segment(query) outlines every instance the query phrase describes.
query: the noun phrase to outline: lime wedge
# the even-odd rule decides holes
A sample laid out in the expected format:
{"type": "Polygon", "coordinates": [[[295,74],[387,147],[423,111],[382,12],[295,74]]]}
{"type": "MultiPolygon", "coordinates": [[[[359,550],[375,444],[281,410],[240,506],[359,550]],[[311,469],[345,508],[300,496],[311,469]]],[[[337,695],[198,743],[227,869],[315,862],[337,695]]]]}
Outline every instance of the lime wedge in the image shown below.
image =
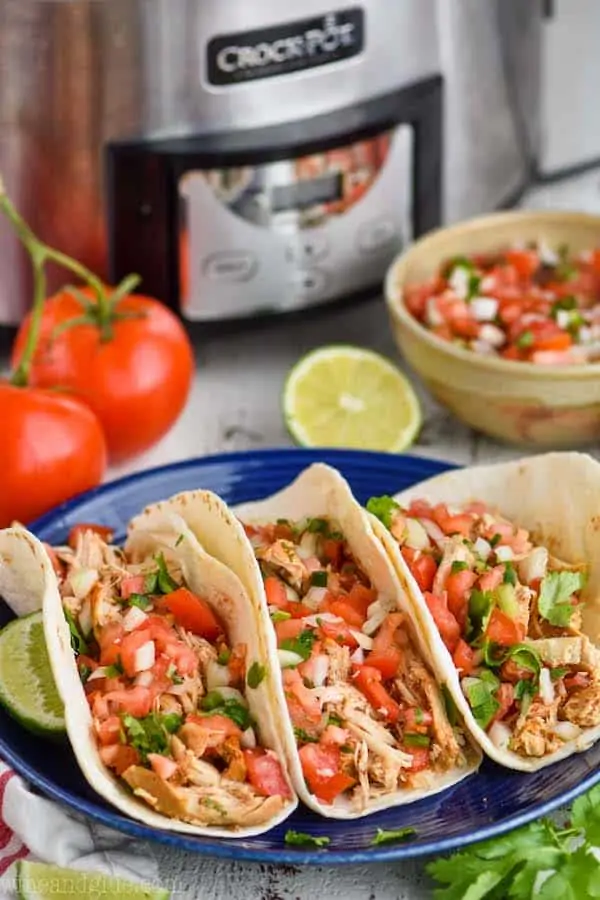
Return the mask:
{"type": "Polygon", "coordinates": [[[23,860],[17,863],[17,886],[18,896],[24,900],[59,900],[65,898],[87,900],[99,900],[99,898],[114,900],[167,900],[171,896],[169,891],[149,885],[138,884],[99,873],[81,871],[23,860]]]}
{"type": "Polygon", "coordinates": [[[43,628],[42,613],[38,611],[28,616],[12,621],[0,631],[0,703],[20,724],[39,735],[54,735],[65,732],[63,705],[55,685],[47,652],[43,628]]]}
{"type": "Polygon", "coordinates": [[[331,345],[314,350],[299,360],[289,373],[284,389],[283,405],[286,424],[294,440],[301,445],[311,447],[340,447],[393,452],[400,452],[413,442],[421,426],[422,418],[419,402],[409,381],[392,363],[375,352],[348,345],[331,345]]]}

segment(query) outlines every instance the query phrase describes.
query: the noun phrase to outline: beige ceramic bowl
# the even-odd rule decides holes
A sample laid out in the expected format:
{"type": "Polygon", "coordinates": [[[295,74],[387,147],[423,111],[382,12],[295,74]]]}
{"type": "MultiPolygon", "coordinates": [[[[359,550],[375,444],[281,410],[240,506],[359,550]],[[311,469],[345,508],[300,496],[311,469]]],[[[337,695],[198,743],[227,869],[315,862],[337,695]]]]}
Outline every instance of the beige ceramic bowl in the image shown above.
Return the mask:
{"type": "Polygon", "coordinates": [[[541,211],[513,211],[486,216],[432,232],[414,244],[392,264],[386,276],[385,295],[395,339],[406,360],[421,378],[434,397],[470,426],[500,440],[532,447],[546,448],[577,447],[600,439],[600,363],[562,367],[550,367],[481,356],[436,337],[415,320],[405,307],[402,298],[404,285],[425,280],[435,274],[441,262],[451,257],[499,250],[517,242],[544,240],[552,249],[566,243],[572,251],[578,252],[600,246],[600,217],[578,213],[541,211]]]}

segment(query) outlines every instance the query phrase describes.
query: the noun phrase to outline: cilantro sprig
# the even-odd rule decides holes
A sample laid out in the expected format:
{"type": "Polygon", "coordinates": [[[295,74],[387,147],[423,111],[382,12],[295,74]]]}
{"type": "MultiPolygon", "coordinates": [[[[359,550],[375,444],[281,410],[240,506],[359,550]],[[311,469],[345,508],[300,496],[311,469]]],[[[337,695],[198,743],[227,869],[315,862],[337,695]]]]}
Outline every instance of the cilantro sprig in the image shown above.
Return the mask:
{"type": "Polygon", "coordinates": [[[538,608],[540,615],[553,625],[559,627],[568,627],[576,607],[571,603],[571,596],[584,587],[584,575],[580,572],[565,571],[559,572],[554,571],[548,573],[541,582],[540,594],[538,600],[538,608]]]}
{"type": "Polygon", "coordinates": [[[477,844],[465,851],[428,863],[427,872],[441,885],[434,892],[435,900],[461,900],[466,897],[488,900],[529,900],[534,897],[538,900],[578,900],[600,896],[600,868],[594,852],[600,844],[600,786],[596,786],[575,801],[571,810],[570,827],[560,826],[546,819],[532,823],[506,835],[477,844]]]}
{"type": "Polygon", "coordinates": [[[173,713],[163,715],[152,713],[144,718],[136,718],[126,713],[122,718],[127,743],[138,750],[142,759],[146,761],[148,753],[164,754],[169,748],[169,736],[177,731],[183,723],[183,718],[177,714],[173,713]]]}
{"type": "Polygon", "coordinates": [[[289,829],[286,832],[284,839],[285,843],[292,846],[299,846],[323,848],[327,846],[331,840],[329,837],[323,836],[317,836],[289,829]]]}
{"type": "Polygon", "coordinates": [[[387,495],[376,497],[372,497],[367,501],[366,510],[380,520],[387,529],[391,528],[393,516],[396,510],[400,508],[398,503],[391,497],[387,495]]]}
{"type": "Polygon", "coordinates": [[[280,648],[298,654],[303,660],[307,660],[311,654],[313,646],[317,638],[316,632],[309,629],[305,629],[299,634],[297,638],[284,639],[280,644],[280,648]]]}
{"type": "Polygon", "coordinates": [[[378,828],[375,836],[370,842],[371,845],[378,845],[386,843],[390,843],[404,841],[415,837],[417,833],[415,829],[411,827],[404,827],[404,828],[388,830],[386,829],[378,828]]]}

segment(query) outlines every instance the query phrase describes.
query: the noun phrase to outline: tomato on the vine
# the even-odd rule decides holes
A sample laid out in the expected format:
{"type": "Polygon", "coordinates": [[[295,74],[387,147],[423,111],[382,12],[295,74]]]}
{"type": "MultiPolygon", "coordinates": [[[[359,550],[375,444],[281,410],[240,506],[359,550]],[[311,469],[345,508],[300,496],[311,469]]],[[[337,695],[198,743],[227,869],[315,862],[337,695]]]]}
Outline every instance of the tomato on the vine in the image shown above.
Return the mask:
{"type": "MultiPolygon", "coordinates": [[[[113,293],[109,287],[104,290],[107,309],[102,309],[92,288],[85,286],[74,294],[65,289],[46,300],[42,317],[40,339],[30,369],[30,384],[37,387],[59,386],[84,400],[100,419],[106,435],[110,456],[113,461],[120,461],[146,450],[164,436],[183,410],[190,388],[194,367],[192,347],[183,325],[173,312],[157,300],[139,294],[128,294],[111,301],[113,293]]],[[[12,365],[18,365],[26,343],[31,317],[27,316],[18,332],[13,350],[12,365]]]]}
{"type": "Polygon", "coordinates": [[[105,438],[100,424],[94,413],[77,399],[56,391],[19,387],[7,382],[0,382],[0,405],[3,437],[0,441],[0,527],[5,527],[15,520],[27,523],[59,503],[100,483],[104,473],[107,456],[105,438]]]}

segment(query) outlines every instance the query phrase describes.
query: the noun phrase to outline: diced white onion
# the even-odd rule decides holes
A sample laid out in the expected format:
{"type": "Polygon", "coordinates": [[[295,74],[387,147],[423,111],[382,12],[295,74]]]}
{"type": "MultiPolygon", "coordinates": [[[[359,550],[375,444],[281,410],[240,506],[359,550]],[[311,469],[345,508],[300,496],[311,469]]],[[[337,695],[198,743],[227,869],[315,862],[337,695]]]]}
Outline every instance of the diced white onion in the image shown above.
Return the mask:
{"type": "Polygon", "coordinates": [[[137,673],[152,668],[155,662],[155,646],[153,641],[147,641],[135,651],[133,670],[137,673]]]}
{"type": "Polygon", "coordinates": [[[593,338],[593,333],[592,329],[586,326],[580,326],[578,334],[578,338],[581,344],[588,344],[592,342],[593,338]]]}
{"type": "Polygon", "coordinates": [[[432,520],[423,518],[418,520],[422,525],[428,535],[439,547],[443,547],[447,539],[440,527],[434,522],[432,520]]]}
{"type": "Polygon", "coordinates": [[[230,685],[230,675],[228,667],[217,663],[213,658],[207,663],[206,670],[206,682],[208,691],[230,685]]]}
{"type": "Polygon", "coordinates": [[[248,727],[242,734],[240,740],[240,744],[243,748],[247,749],[251,749],[256,747],[257,743],[256,738],[254,731],[252,727],[248,727]]]}
{"type": "Polygon", "coordinates": [[[248,705],[246,700],[242,693],[238,690],[234,688],[228,687],[220,687],[217,692],[219,693],[224,700],[234,700],[240,704],[244,706],[248,705]]]}
{"type": "Polygon", "coordinates": [[[325,654],[317,654],[312,661],[311,659],[312,671],[312,681],[315,687],[321,687],[325,682],[328,674],[329,666],[329,657],[325,654]]]}
{"type": "Polygon", "coordinates": [[[436,327],[444,323],[444,319],[437,306],[437,299],[433,297],[427,300],[425,316],[427,324],[431,327],[436,327]]]}
{"type": "Polygon", "coordinates": [[[540,695],[545,705],[550,705],[553,703],[555,695],[554,688],[549,669],[544,667],[541,670],[539,678],[539,685],[540,695]]]}
{"type": "Polygon", "coordinates": [[[514,552],[512,548],[504,545],[500,545],[495,548],[496,557],[499,562],[506,562],[511,561],[514,557],[514,552]]]}
{"type": "Polygon", "coordinates": [[[108,667],[100,666],[93,671],[89,676],[87,680],[89,682],[98,679],[106,677],[106,672],[108,667]]]}
{"type": "Polygon", "coordinates": [[[388,610],[381,606],[380,610],[373,615],[369,617],[363,626],[362,631],[364,635],[371,635],[375,633],[388,615],[388,610]]]}
{"type": "Polygon", "coordinates": [[[497,348],[503,345],[505,341],[505,335],[503,331],[495,325],[490,323],[486,323],[480,327],[479,338],[492,346],[492,347],[497,348]]]}
{"type": "Polygon", "coordinates": [[[561,740],[568,741],[576,739],[581,733],[581,729],[579,726],[567,721],[558,721],[554,727],[554,731],[561,740]]]}
{"type": "Polygon", "coordinates": [[[354,629],[350,629],[351,633],[359,645],[361,647],[366,650],[372,649],[373,644],[373,640],[370,636],[360,631],[354,629]]]}
{"type": "Polygon", "coordinates": [[[312,586],[303,599],[303,604],[314,610],[318,609],[323,602],[327,594],[327,587],[322,587],[312,586]]]}
{"type": "Polygon", "coordinates": [[[544,241],[540,240],[537,247],[539,256],[542,263],[546,265],[554,266],[558,264],[559,258],[556,252],[544,241]]]}
{"type": "Polygon", "coordinates": [[[316,556],[317,535],[307,531],[303,534],[299,543],[296,548],[297,555],[302,559],[307,559],[312,556],[316,556]]]}
{"type": "Polygon", "coordinates": [[[148,618],[146,613],[143,610],[136,606],[131,606],[123,618],[123,626],[126,632],[132,631],[144,622],[148,618]]]}
{"type": "Polygon", "coordinates": [[[507,725],[501,722],[494,722],[489,730],[488,735],[493,744],[500,750],[504,750],[508,749],[511,736],[511,732],[507,725]]]}
{"type": "Polygon", "coordinates": [[[90,592],[99,579],[99,575],[97,569],[81,568],[73,570],[69,575],[69,581],[73,594],[77,600],[83,600],[90,592]]]}
{"type": "Polygon", "coordinates": [[[558,326],[563,329],[568,329],[572,318],[570,310],[560,309],[556,311],[556,315],[555,319],[558,326]]]}
{"type": "Polygon", "coordinates": [[[471,349],[476,353],[480,355],[496,355],[496,351],[494,347],[487,342],[480,339],[474,339],[471,343],[471,349]]]}
{"type": "Polygon", "coordinates": [[[353,652],[350,657],[350,661],[354,664],[358,664],[359,665],[364,663],[365,656],[363,649],[359,646],[353,652]]]}
{"type": "Polygon", "coordinates": [[[429,547],[430,543],[428,535],[422,524],[416,519],[407,516],[405,524],[407,535],[405,542],[406,546],[416,550],[423,550],[429,547]]]}
{"type": "Polygon", "coordinates": [[[91,614],[91,601],[88,596],[84,601],[78,615],[78,620],[81,631],[85,638],[92,633],[93,625],[91,614]]]}
{"type": "Polygon", "coordinates": [[[378,614],[380,610],[384,608],[383,600],[379,599],[370,604],[367,609],[367,618],[370,618],[378,614]]]}
{"type": "Polygon", "coordinates": [[[144,671],[137,675],[134,681],[135,685],[145,687],[149,687],[152,683],[154,679],[153,673],[149,671],[144,671]]]}
{"type": "Polygon", "coordinates": [[[299,596],[297,592],[288,584],[284,583],[284,587],[288,603],[289,602],[299,602],[299,596]]]}
{"type": "Polygon", "coordinates": [[[470,269],[462,265],[455,265],[448,282],[450,286],[457,296],[459,298],[464,300],[468,297],[471,274],[470,269]]]}
{"type": "Polygon", "coordinates": [[[498,309],[498,302],[495,298],[486,296],[477,296],[471,301],[470,306],[471,312],[473,316],[477,321],[487,322],[495,320],[498,309]]]}
{"type": "Polygon", "coordinates": [[[294,652],[282,649],[278,649],[278,656],[280,667],[283,669],[297,666],[303,662],[303,657],[294,652]]]}
{"type": "Polygon", "coordinates": [[[480,283],[480,287],[482,290],[491,292],[491,291],[495,290],[497,283],[497,276],[493,275],[487,275],[482,278],[480,283]]]}
{"type": "Polygon", "coordinates": [[[319,627],[320,622],[330,623],[335,624],[343,621],[342,618],[331,613],[326,612],[319,614],[312,615],[305,617],[302,621],[307,625],[313,627],[319,627]]]}
{"type": "Polygon", "coordinates": [[[475,542],[474,545],[475,552],[485,561],[487,560],[491,552],[492,548],[488,541],[481,537],[478,537],[475,542]]]}
{"type": "Polygon", "coordinates": [[[544,547],[535,547],[526,557],[519,561],[518,566],[519,577],[523,579],[526,584],[530,584],[535,580],[544,578],[547,572],[548,560],[548,550],[544,547]]]}

